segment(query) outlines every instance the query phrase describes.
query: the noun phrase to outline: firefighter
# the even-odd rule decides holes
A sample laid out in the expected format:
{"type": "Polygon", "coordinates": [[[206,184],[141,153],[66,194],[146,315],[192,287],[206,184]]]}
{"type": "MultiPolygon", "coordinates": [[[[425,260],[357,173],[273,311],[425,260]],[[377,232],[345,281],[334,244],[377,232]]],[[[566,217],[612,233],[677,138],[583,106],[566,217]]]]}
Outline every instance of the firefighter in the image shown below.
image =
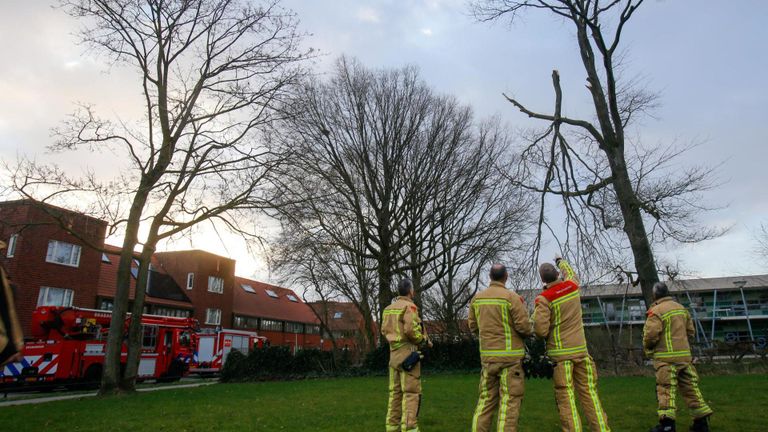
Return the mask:
{"type": "Polygon", "coordinates": [[[654,285],[653,292],[654,302],[648,311],[643,333],[643,345],[646,356],[653,359],[653,363],[656,374],[659,424],[653,428],[652,432],[675,432],[676,398],[678,387],[694,419],[690,432],[709,432],[708,419],[713,412],[704,399],[699,389],[697,372],[692,363],[689,338],[695,335],[693,323],[689,313],[685,308],[670,297],[667,285],[661,281],[654,285]]]}
{"type": "Polygon", "coordinates": [[[556,266],[550,263],[544,263],[539,268],[541,280],[545,284],[543,292],[535,299],[535,306],[533,315],[534,333],[539,337],[545,338],[548,357],[554,362],[554,374],[555,396],[563,431],[582,431],[582,426],[575,400],[579,400],[586,421],[593,432],[609,432],[610,428],[597,391],[597,369],[594,361],[588,352],[583,327],[578,277],[568,262],[558,256],[555,260],[556,266]]]}
{"type": "Polygon", "coordinates": [[[414,292],[412,283],[410,279],[402,279],[398,285],[399,296],[383,311],[382,333],[390,345],[389,378],[389,394],[386,423],[386,432],[419,432],[417,420],[421,403],[420,361],[420,348],[433,346],[431,342],[424,331],[419,315],[417,306],[413,302],[414,292]]]}
{"type": "MultiPolygon", "coordinates": [[[[2,366],[7,363],[22,360],[23,336],[14,305],[14,297],[12,291],[11,286],[4,268],[0,264],[0,372],[2,366]]],[[[6,243],[0,240],[0,252],[7,247],[6,243]]]]}
{"type": "Polygon", "coordinates": [[[493,415],[497,410],[497,432],[516,432],[520,408],[524,392],[524,374],[522,362],[525,352],[523,338],[532,335],[532,330],[527,309],[522,298],[505,287],[508,276],[507,270],[503,265],[495,264],[490,269],[490,286],[474,296],[470,305],[468,323],[470,330],[479,337],[479,347],[482,367],[478,401],[472,421],[472,432],[486,432],[490,430],[493,415]]]}

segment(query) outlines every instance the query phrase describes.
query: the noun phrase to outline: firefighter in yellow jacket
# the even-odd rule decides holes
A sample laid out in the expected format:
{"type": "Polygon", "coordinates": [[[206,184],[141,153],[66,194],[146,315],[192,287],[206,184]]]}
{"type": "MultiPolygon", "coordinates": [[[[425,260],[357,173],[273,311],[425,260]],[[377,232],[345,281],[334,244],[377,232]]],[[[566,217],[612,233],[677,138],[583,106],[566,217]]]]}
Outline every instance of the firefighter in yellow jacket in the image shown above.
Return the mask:
{"type": "Polygon", "coordinates": [[[574,271],[567,261],[558,257],[555,261],[557,267],[549,263],[542,264],[539,269],[540,277],[545,286],[543,292],[536,298],[533,319],[535,336],[546,338],[546,347],[549,358],[555,363],[553,380],[555,387],[555,396],[563,431],[581,431],[582,427],[576,400],[579,400],[586,421],[593,432],[609,432],[610,428],[597,391],[597,372],[595,364],[588,352],[583,328],[579,281],[574,271]]]}
{"type": "Polygon", "coordinates": [[[382,333],[390,345],[389,378],[389,394],[386,423],[386,432],[419,432],[417,421],[421,402],[421,385],[420,378],[421,366],[419,362],[419,347],[432,345],[424,331],[419,316],[417,307],[413,301],[414,292],[410,279],[403,279],[398,286],[399,296],[383,312],[382,333]],[[403,364],[407,359],[411,366],[404,368],[403,364]],[[412,363],[414,357],[417,361],[413,367],[412,363]]]}
{"type": "Polygon", "coordinates": [[[491,422],[493,415],[497,410],[497,432],[516,432],[520,408],[524,392],[524,374],[522,366],[522,359],[525,353],[523,338],[531,335],[532,331],[528,313],[522,297],[504,287],[508,277],[507,269],[503,265],[497,264],[491,267],[490,276],[491,281],[489,287],[475,295],[470,304],[468,324],[471,331],[479,336],[479,345],[482,368],[479,390],[480,394],[472,421],[472,432],[486,432],[491,430],[491,422]]]}
{"type": "Polygon", "coordinates": [[[709,432],[708,419],[713,412],[704,399],[698,385],[699,377],[692,363],[689,338],[695,335],[692,319],[685,308],[670,297],[667,285],[659,281],[653,288],[654,302],[648,311],[643,333],[643,345],[646,356],[652,358],[656,374],[659,424],[653,428],[652,432],[675,432],[676,394],[679,389],[694,419],[690,432],[709,432]]]}

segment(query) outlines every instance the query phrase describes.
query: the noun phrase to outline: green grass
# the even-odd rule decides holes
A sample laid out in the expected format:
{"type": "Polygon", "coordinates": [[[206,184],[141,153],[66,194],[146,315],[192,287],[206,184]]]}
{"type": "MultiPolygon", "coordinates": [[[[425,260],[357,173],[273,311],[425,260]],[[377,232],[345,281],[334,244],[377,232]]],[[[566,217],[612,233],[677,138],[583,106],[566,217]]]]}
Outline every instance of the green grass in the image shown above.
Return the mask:
{"type": "MultiPolygon", "coordinates": [[[[241,384],[218,384],[196,388],[161,391],[114,398],[72,400],[33,405],[0,408],[1,431],[256,431],[383,431],[386,403],[386,377],[241,384]]],[[[768,378],[764,375],[702,377],[702,392],[716,412],[712,423],[714,431],[766,431],[768,403],[768,378]]],[[[423,378],[424,398],[420,420],[421,430],[428,432],[468,432],[477,394],[478,377],[474,375],[436,375],[423,378]]],[[[646,377],[605,377],[599,381],[600,394],[613,430],[619,432],[646,431],[655,421],[654,379],[646,377]]],[[[528,380],[520,420],[520,430],[542,432],[559,431],[551,380],[528,380]]],[[[686,409],[679,412],[679,430],[686,430],[690,421],[686,409]]]]}

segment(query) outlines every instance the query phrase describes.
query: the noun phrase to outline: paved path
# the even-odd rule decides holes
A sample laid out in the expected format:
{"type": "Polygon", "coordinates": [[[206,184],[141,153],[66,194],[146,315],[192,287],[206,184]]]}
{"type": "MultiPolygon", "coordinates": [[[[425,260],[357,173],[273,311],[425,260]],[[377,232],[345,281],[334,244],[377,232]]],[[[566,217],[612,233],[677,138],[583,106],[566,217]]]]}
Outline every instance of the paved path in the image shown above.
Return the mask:
{"type": "MultiPolygon", "coordinates": [[[[57,401],[83,398],[96,396],[97,392],[93,392],[89,393],[82,393],[65,395],[15,400],[11,400],[0,402],[0,407],[3,407],[19,405],[36,404],[57,401]]],[[[217,382],[202,382],[200,383],[185,384],[177,385],[143,388],[136,390],[139,392],[148,392],[186,388],[190,388],[214,384],[217,382]]]]}

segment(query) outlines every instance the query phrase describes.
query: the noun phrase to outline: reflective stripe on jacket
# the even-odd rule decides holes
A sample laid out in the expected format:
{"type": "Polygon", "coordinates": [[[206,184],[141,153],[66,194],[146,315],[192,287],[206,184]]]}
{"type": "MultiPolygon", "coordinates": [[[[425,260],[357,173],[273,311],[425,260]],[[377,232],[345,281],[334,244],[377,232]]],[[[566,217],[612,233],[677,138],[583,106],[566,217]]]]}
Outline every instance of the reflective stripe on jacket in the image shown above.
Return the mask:
{"type": "Polygon", "coordinates": [[[562,279],[547,285],[546,289],[536,298],[534,312],[532,320],[536,336],[547,339],[547,352],[550,358],[554,361],[586,357],[588,353],[584,332],[578,278],[572,268],[566,260],[561,259],[558,263],[562,279]]]}
{"type": "Polygon", "coordinates": [[[523,338],[529,336],[532,332],[528,314],[522,297],[506,288],[502,282],[491,282],[490,287],[475,295],[470,304],[468,324],[471,331],[479,336],[481,362],[509,362],[522,358],[525,353],[523,338]]]}
{"type": "Polygon", "coordinates": [[[652,304],[647,313],[647,317],[643,332],[643,345],[647,356],[657,360],[671,363],[691,361],[691,354],[689,342],[689,337],[695,336],[695,329],[689,313],[685,308],[670,297],[663,297],[652,304]]]}

